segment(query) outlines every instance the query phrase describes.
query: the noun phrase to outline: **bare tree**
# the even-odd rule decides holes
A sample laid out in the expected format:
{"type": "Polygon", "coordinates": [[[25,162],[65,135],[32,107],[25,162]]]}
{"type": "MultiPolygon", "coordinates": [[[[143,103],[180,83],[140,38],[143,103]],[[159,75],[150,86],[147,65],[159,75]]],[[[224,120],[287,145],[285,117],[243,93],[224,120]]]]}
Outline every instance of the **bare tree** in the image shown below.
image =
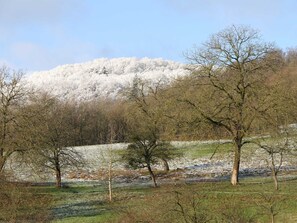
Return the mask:
{"type": "Polygon", "coordinates": [[[106,150],[103,151],[102,150],[99,158],[100,158],[102,168],[102,172],[105,179],[107,178],[108,184],[108,193],[109,201],[112,202],[113,200],[113,182],[115,175],[115,170],[114,172],[115,165],[119,160],[119,156],[114,149],[112,144],[116,134],[115,131],[112,121],[109,125],[110,143],[106,150]]]}
{"type": "Polygon", "coordinates": [[[78,151],[73,148],[75,141],[73,136],[75,135],[75,130],[71,124],[71,119],[73,108],[69,103],[57,101],[59,100],[47,96],[38,97],[36,104],[32,104],[32,109],[40,112],[35,118],[35,124],[30,133],[30,145],[31,149],[29,157],[35,168],[48,169],[54,171],[56,180],[56,185],[59,189],[62,185],[62,170],[68,167],[75,168],[81,167],[84,163],[82,156],[78,151]]]}
{"type": "Polygon", "coordinates": [[[22,83],[23,71],[12,71],[5,67],[1,67],[0,70],[0,174],[3,170],[6,162],[11,155],[16,152],[20,151],[24,151],[25,148],[22,145],[22,135],[26,133],[25,129],[26,127],[23,121],[26,115],[26,114],[21,111],[24,107],[26,98],[30,92],[24,88],[24,83],[22,83]]]}
{"type": "Polygon", "coordinates": [[[273,99],[274,104],[273,108],[265,114],[266,119],[264,125],[266,135],[263,137],[258,137],[249,141],[255,144],[263,151],[267,154],[266,160],[267,164],[270,169],[272,178],[274,183],[275,190],[279,189],[278,179],[278,175],[285,159],[288,161],[290,156],[294,153],[294,141],[296,134],[295,128],[291,126],[296,126],[288,123],[295,122],[296,117],[294,109],[296,109],[296,105],[294,105],[294,94],[292,94],[292,90],[290,87],[286,87],[286,84],[282,83],[278,87],[274,89],[274,94],[273,99]]]}
{"type": "Polygon", "coordinates": [[[123,159],[130,167],[135,168],[146,168],[148,170],[154,185],[154,187],[157,187],[156,176],[152,168],[154,164],[160,163],[160,161],[165,159],[169,160],[175,157],[176,153],[173,147],[168,143],[157,141],[153,135],[138,135],[132,138],[133,143],[130,144],[123,154],[123,159]]]}
{"type": "Polygon", "coordinates": [[[281,194],[275,193],[260,193],[259,195],[259,199],[260,198],[258,202],[256,202],[257,206],[261,208],[263,213],[263,214],[267,214],[270,217],[271,223],[274,223],[275,221],[276,216],[282,212],[281,203],[284,203],[285,199],[281,194]]]}
{"type": "Polygon", "coordinates": [[[289,152],[289,144],[288,140],[289,140],[287,136],[283,136],[283,137],[274,138],[274,139],[269,138],[268,140],[266,139],[260,140],[262,141],[257,143],[257,145],[268,154],[268,157],[267,162],[269,167],[270,167],[272,178],[274,182],[275,191],[279,189],[278,180],[278,174],[283,163],[284,155],[289,152]]]}
{"type": "Polygon", "coordinates": [[[153,133],[148,131],[139,129],[139,133],[138,131],[137,134],[131,135],[131,140],[132,142],[124,152],[122,158],[130,167],[135,168],[147,168],[148,171],[153,181],[154,187],[158,187],[157,186],[156,176],[152,168],[154,164],[158,164],[164,160],[170,160],[180,155],[170,143],[165,142],[158,140],[153,133]]]}
{"type": "Polygon", "coordinates": [[[201,48],[196,48],[186,53],[186,57],[191,63],[188,68],[192,71],[193,75],[188,79],[188,83],[185,96],[191,95],[180,100],[195,110],[198,118],[206,120],[210,123],[225,129],[232,138],[234,147],[234,158],[232,171],[231,182],[234,186],[238,183],[238,179],[242,146],[247,143],[244,139],[253,127],[256,120],[262,118],[269,109],[273,106],[268,93],[272,86],[267,87],[267,79],[269,72],[275,68],[279,63],[279,53],[272,44],[262,42],[258,32],[248,27],[240,26],[232,26],[210,37],[210,40],[204,43],[201,48]]]}
{"type": "MultiPolygon", "coordinates": [[[[142,140],[144,135],[149,136],[149,140],[155,138],[151,141],[156,142],[163,139],[164,134],[168,119],[168,113],[164,105],[166,100],[163,96],[166,85],[164,80],[159,80],[154,82],[150,81],[143,80],[137,77],[135,77],[131,88],[127,89],[127,93],[128,101],[129,105],[127,115],[127,123],[130,129],[128,130],[129,134],[133,135],[134,139],[137,134],[142,140]],[[142,130],[146,129],[145,132],[142,130]]],[[[164,166],[164,170],[167,172],[169,171],[169,167],[167,158],[165,156],[160,158],[164,166]]]]}
{"type": "Polygon", "coordinates": [[[200,201],[199,196],[198,194],[194,193],[191,190],[191,196],[187,195],[186,196],[181,193],[177,191],[175,193],[175,199],[174,203],[176,207],[172,210],[177,213],[181,216],[185,223],[204,223],[211,222],[212,219],[210,211],[203,207],[203,202],[200,201]]]}
{"type": "Polygon", "coordinates": [[[168,161],[178,155],[171,145],[162,140],[162,136],[166,123],[166,112],[163,105],[164,101],[162,97],[162,92],[164,89],[164,83],[162,79],[156,82],[146,81],[136,77],[133,82],[132,87],[127,90],[127,102],[129,105],[127,108],[126,117],[128,128],[128,132],[131,144],[128,147],[123,156],[124,160],[128,163],[128,165],[134,168],[146,168],[149,172],[155,187],[157,187],[156,176],[152,168],[153,165],[157,163],[163,163],[165,171],[169,171],[168,161]]]}

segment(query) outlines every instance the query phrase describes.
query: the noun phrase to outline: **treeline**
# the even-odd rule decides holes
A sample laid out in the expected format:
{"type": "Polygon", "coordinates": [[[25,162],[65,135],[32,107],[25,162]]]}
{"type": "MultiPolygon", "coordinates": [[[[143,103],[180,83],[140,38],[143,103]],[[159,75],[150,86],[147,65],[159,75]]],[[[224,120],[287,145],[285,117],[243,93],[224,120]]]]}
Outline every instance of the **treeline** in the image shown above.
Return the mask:
{"type": "MultiPolygon", "coordinates": [[[[73,150],[65,152],[65,148],[76,146],[124,142],[151,142],[155,147],[160,141],[215,139],[227,138],[234,141],[234,153],[240,157],[240,151],[242,146],[247,143],[244,139],[251,136],[270,134],[282,127],[297,122],[297,49],[289,49],[284,51],[271,44],[263,43],[259,37],[257,32],[249,28],[233,26],[216,34],[200,48],[195,48],[187,52],[186,56],[189,62],[185,69],[190,70],[190,75],[182,76],[169,84],[165,80],[147,81],[136,77],[130,87],[124,90],[118,99],[98,99],[84,102],[66,101],[56,98],[47,93],[28,88],[22,78],[24,74],[20,71],[14,71],[2,66],[0,73],[0,171],[2,171],[7,160],[14,153],[24,154],[29,151],[28,159],[46,163],[59,175],[60,168],[64,165],[78,164],[78,160],[73,150]]],[[[234,165],[236,179],[238,176],[239,163],[234,165]]]]}

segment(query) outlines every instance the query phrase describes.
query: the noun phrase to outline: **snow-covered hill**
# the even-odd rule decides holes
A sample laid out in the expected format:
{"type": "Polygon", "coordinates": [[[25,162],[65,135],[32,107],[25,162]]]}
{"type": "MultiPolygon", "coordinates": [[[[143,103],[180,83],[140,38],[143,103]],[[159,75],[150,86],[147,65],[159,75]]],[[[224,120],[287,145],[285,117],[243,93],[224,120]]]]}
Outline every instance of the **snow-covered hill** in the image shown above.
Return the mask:
{"type": "Polygon", "coordinates": [[[49,71],[35,72],[31,74],[26,78],[30,85],[39,89],[49,92],[54,95],[64,99],[74,99],[79,101],[84,100],[90,100],[97,97],[117,97],[122,89],[132,83],[135,76],[140,78],[154,81],[158,81],[161,79],[168,81],[181,75],[185,75],[184,65],[176,62],[159,59],[154,59],[144,58],[140,59],[134,58],[125,58],[107,59],[103,58],[84,63],[72,64],[59,66],[49,71]]]}

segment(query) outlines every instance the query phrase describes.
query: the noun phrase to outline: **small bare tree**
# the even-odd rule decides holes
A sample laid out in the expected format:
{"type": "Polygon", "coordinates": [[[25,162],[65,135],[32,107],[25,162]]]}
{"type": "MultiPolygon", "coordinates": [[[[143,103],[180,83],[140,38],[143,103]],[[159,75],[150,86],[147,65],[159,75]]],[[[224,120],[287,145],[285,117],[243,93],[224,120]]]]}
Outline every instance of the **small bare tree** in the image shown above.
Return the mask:
{"type": "Polygon", "coordinates": [[[122,157],[125,162],[132,168],[147,168],[153,182],[154,187],[158,187],[157,186],[156,176],[152,168],[154,164],[160,163],[163,159],[169,160],[175,157],[177,153],[173,147],[169,143],[158,141],[152,136],[146,135],[139,135],[132,139],[133,143],[131,143],[125,151],[122,157]]]}
{"type": "Polygon", "coordinates": [[[104,175],[104,177],[107,177],[108,184],[108,188],[109,200],[111,203],[113,200],[113,180],[115,176],[114,168],[115,164],[119,161],[119,156],[114,149],[112,144],[116,134],[114,130],[114,127],[112,122],[109,123],[110,144],[110,146],[109,144],[106,151],[102,151],[99,158],[100,158],[102,165],[102,172],[104,175]]]}
{"type": "Polygon", "coordinates": [[[107,180],[108,184],[108,198],[109,202],[112,202],[113,200],[114,195],[113,190],[113,181],[115,176],[115,172],[114,169],[115,165],[118,161],[117,155],[112,146],[113,145],[109,145],[106,150],[102,151],[101,155],[100,153],[100,158],[101,166],[100,171],[102,172],[104,180],[107,180]]]}
{"type": "Polygon", "coordinates": [[[275,217],[282,211],[280,203],[281,204],[284,200],[284,199],[280,194],[270,193],[260,193],[259,196],[259,201],[255,203],[261,208],[263,213],[267,214],[270,217],[271,221],[269,222],[274,223],[275,221],[275,217]]]}
{"type": "MultiPolygon", "coordinates": [[[[251,141],[255,144],[263,151],[269,156],[266,159],[267,164],[270,169],[272,178],[274,183],[275,190],[279,190],[278,175],[283,164],[284,158],[288,159],[294,150],[293,141],[294,143],[294,134],[287,125],[279,126],[277,121],[271,121],[270,128],[267,130],[270,130],[270,137],[261,137],[251,141]]],[[[269,116],[272,117],[274,116],[269,116]]],[[[274,120],[276,119],[271,119],[274,120]]]]}
{"type": "Polygon", "coordinates": [[[271,143],[258,143],[258,146],[267,153],[268,157],[267,162],[269,167],[270,167],[272,179],[273,179],[274,183],[275,190],[279,190],[278,178],[278,174],[281,168],[283,163],[283,159],[285,154],[288,153],[288,139],[286,138],[284,139],[279,139],[276,143],[275,141],[271,143]]]}
{"type": "Polygon", "coordinates": [[[212,220],[211,213],[203,207],[203,203],[199,200],[199,196],[196,194],[191,193],[191,196],[186,196],[181,193],[177,191],[175,193],[175,199],[174,204],[175,202],[175,207],[173,211],[178,213],[181,216],[185,223],[206,223],[211,221],[212,220]]]}

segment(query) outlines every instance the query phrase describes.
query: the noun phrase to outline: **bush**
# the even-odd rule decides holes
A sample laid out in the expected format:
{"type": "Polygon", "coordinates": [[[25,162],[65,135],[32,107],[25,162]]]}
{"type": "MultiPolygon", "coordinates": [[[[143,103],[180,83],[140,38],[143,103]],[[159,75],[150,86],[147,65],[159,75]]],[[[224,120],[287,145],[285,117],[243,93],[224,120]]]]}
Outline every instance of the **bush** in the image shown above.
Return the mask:
{"type": "Polygon", "coordinates": [[[32,188],[29,186],[24,184],[18,183],[7,182],[3,176],[0,179],[0,222],[10,222],[14,223],[21,222],[48,222],[50,218],[50,213],[49,208],[51,200],[49,196],[34,194],[32,188]]]}

